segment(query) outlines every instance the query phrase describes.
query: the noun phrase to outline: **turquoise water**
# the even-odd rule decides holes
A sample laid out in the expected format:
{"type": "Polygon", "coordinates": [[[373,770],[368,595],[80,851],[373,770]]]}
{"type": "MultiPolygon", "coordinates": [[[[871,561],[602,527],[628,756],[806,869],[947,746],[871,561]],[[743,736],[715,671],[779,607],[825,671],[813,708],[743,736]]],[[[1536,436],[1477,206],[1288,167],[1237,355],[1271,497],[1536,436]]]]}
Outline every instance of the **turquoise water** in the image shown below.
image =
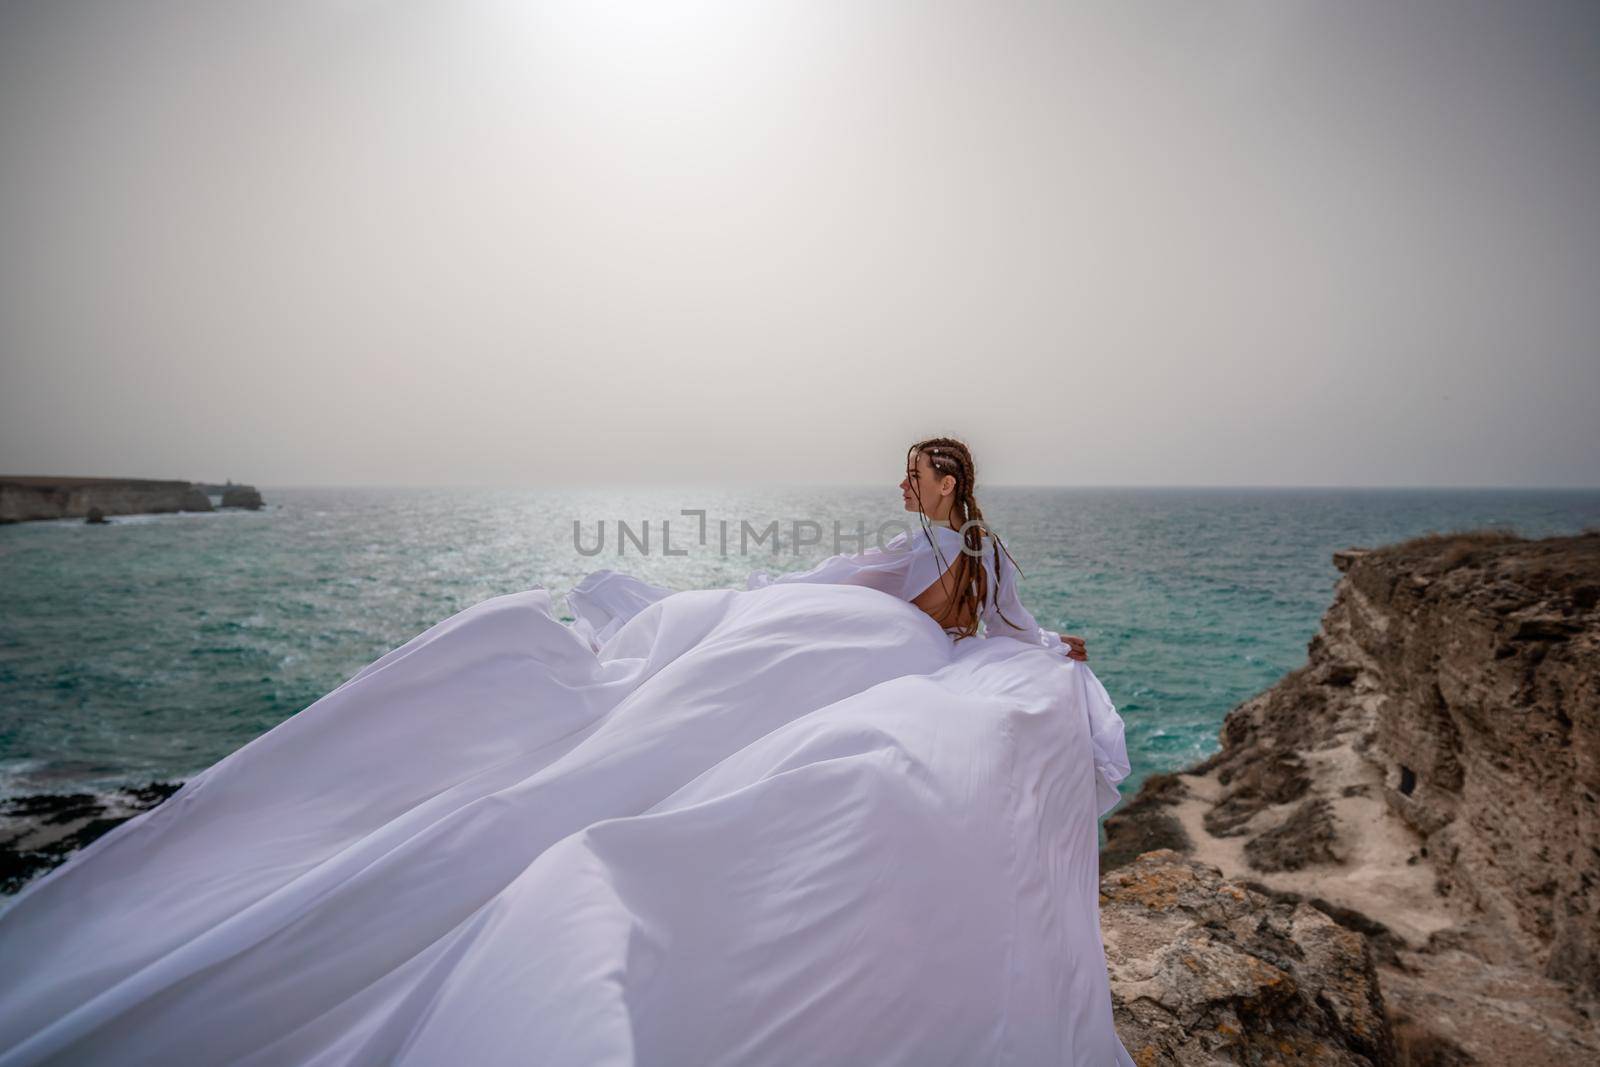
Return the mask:
{"type": "MultiPolygon", "coordinates": [[[[880,489],[564,491],[457,489],[265,489],[266,511],[124,518],[105,528],[62,521],[0,526],[0,795],[89,789],[190,776],[317,699],[375,657],[482,598],[542,585],[560,597],[587,571],[612,566],[676,588],[739,586],[753,569],[789,569],[832,552],[832,522],[846,531],[904,518],[896,488],[880,489]],[[823,542],[801,557],[771,554],[770,544],[737,555],[740,520],[760,529],[776,518],[787,540],[792,519],[821,523],[823,542]],[[619,519],[638,534],[649,520],[652,553],[616,552],[619,519]],[[605,551],[587,557],[574,545],[574,521],[592,548],[599,520],[607,522],[605,551]],[[711,537],[700,547],[687,508],[706,509],[711,537]],[[730,556],[718,554],[718,520],[731,524],[730,556]],[[670,523],[675,557],[661,553],[661,521],[670,523]]],[[[1186,764],[1213,751],[1223,714],[1300,663],[1337,578],[1329,555],[1348,545],[1372,546],[1431,531],[1493,526],[1528,535],[1571,533],[1600,524],[1600,491],[1003,489],[981,494],[986,513],[1023,569],[1022,596],[1043,625],[1085,636],[1093,665],[1128,723],[1133,789],[1147,773],[1186,764]]]]}

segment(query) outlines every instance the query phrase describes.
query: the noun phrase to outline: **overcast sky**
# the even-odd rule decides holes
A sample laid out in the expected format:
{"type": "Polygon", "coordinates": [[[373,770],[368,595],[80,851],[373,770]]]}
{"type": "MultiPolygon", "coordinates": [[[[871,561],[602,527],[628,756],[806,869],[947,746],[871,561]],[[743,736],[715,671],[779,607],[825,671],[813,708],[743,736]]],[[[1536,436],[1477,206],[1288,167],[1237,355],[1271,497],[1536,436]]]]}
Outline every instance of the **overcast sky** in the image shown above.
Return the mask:
{"type": "Polygon", "coordinates": [[[988,483],[1080,485],[1597,485],[1600,477],[1600,3],[1437,2],[999,4],[833,0],[673,2],[0,0],[0,472],[236,479],[261,485],[781,481],[867,484],[895,478],[911,439],[949,432],[971,441],[988,483]]]}

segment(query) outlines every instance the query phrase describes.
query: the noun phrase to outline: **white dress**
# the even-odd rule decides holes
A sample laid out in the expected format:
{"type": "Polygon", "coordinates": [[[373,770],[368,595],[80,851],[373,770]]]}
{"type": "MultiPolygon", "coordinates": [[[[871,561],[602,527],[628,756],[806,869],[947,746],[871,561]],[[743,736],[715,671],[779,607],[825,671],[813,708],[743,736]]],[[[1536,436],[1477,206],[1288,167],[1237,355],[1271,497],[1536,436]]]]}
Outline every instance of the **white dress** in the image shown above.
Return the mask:
{"type": "Polygon", "coordinates": [[[543,587],[489,599],[452,616],[378,659],[313,704],[194,777],[163,804],[120,825],[23,890],[0,917],[0,1065],[553,1065],[1132,1064],[1115,1032],[1098,918],[1097,824],[1129,770],[1120,719],[1097,678],[1021,607],[1009,565],[999,606],[1020,628],[1003,627],[992,594],[982,613],[988,637],[956,641],[910,601],[954,559],[958,535],[938,526],[939,554],[916,534],[791,575],[752,574],[748,589],[670,591],[606,569],[589,574],[568,597],[576,622],[559,622],[543,587]]]}

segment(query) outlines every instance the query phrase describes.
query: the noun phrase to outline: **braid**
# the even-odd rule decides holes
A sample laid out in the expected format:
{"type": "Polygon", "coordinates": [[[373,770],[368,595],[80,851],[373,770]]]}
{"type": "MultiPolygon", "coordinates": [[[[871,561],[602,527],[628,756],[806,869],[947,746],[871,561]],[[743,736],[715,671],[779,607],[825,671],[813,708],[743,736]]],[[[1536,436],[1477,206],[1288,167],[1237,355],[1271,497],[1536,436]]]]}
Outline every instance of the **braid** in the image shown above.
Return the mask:
{"type": "MultiPolygon", "coordinates": [[[[1015,567],[1015,561],[998,537],[988,529],[975,495],[976,471],[970,450],[964,442],[952,437],[936,437],[917,442],[908,451],[908,465],[914,464],[917,454],[926,456],[936,476],[953,475],[956,481],[950,516],[950,526],[961,531],[964,549],[954,569],[955,595],[947,599],[946,607],[938,621],[948,629],[957,629],[957,640],[976,635],[982,605],[987,601],[987,578],[982,564],[983,538],[987,533],[996,546],[995,565],[998,601],[999,555],[1002,551],[1015,567]],[[950,621],[970,616],[971,621],[964,625],[950,625],[950,621]]],[[[937,543],[930,534],[924,514],[924,536],[934,548],[943,572],[948,566],[937,543]]],[[[1001,612],[1001,618],[1015,627],[1001,612]]]]}

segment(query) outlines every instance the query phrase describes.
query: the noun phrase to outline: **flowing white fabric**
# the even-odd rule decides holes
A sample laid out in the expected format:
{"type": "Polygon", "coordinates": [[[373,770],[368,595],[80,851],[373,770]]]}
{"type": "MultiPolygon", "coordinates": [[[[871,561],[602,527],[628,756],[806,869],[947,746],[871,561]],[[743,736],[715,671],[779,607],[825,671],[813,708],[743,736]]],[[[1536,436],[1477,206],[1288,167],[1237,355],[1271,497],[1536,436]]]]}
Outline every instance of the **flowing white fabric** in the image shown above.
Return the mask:
{"type": "MultiPolygon", "coordinates": [[[[194,777],[163,804],[120,825],[23,890],[0,918],[0,1067],[46,1064],[185,1065],[1034,1064],[1131,1065],[1114,1029],[1098,917],[1097,822],[1128,770],[1119,717],[1088,666],[1009,638],[953,641],[927,614],[883,586],[752,577],[753,589],[670,591],[612,571],[596,571],[568,596],[577,621],[560,623],[544,588],[489,599],[445,620],[380,658],[312,705],[194,777]]],[[[917,550],[901,544],[898,559],[833,565],[838,575],[867,575],[879,564],[919,581],[917,550]]]]}

